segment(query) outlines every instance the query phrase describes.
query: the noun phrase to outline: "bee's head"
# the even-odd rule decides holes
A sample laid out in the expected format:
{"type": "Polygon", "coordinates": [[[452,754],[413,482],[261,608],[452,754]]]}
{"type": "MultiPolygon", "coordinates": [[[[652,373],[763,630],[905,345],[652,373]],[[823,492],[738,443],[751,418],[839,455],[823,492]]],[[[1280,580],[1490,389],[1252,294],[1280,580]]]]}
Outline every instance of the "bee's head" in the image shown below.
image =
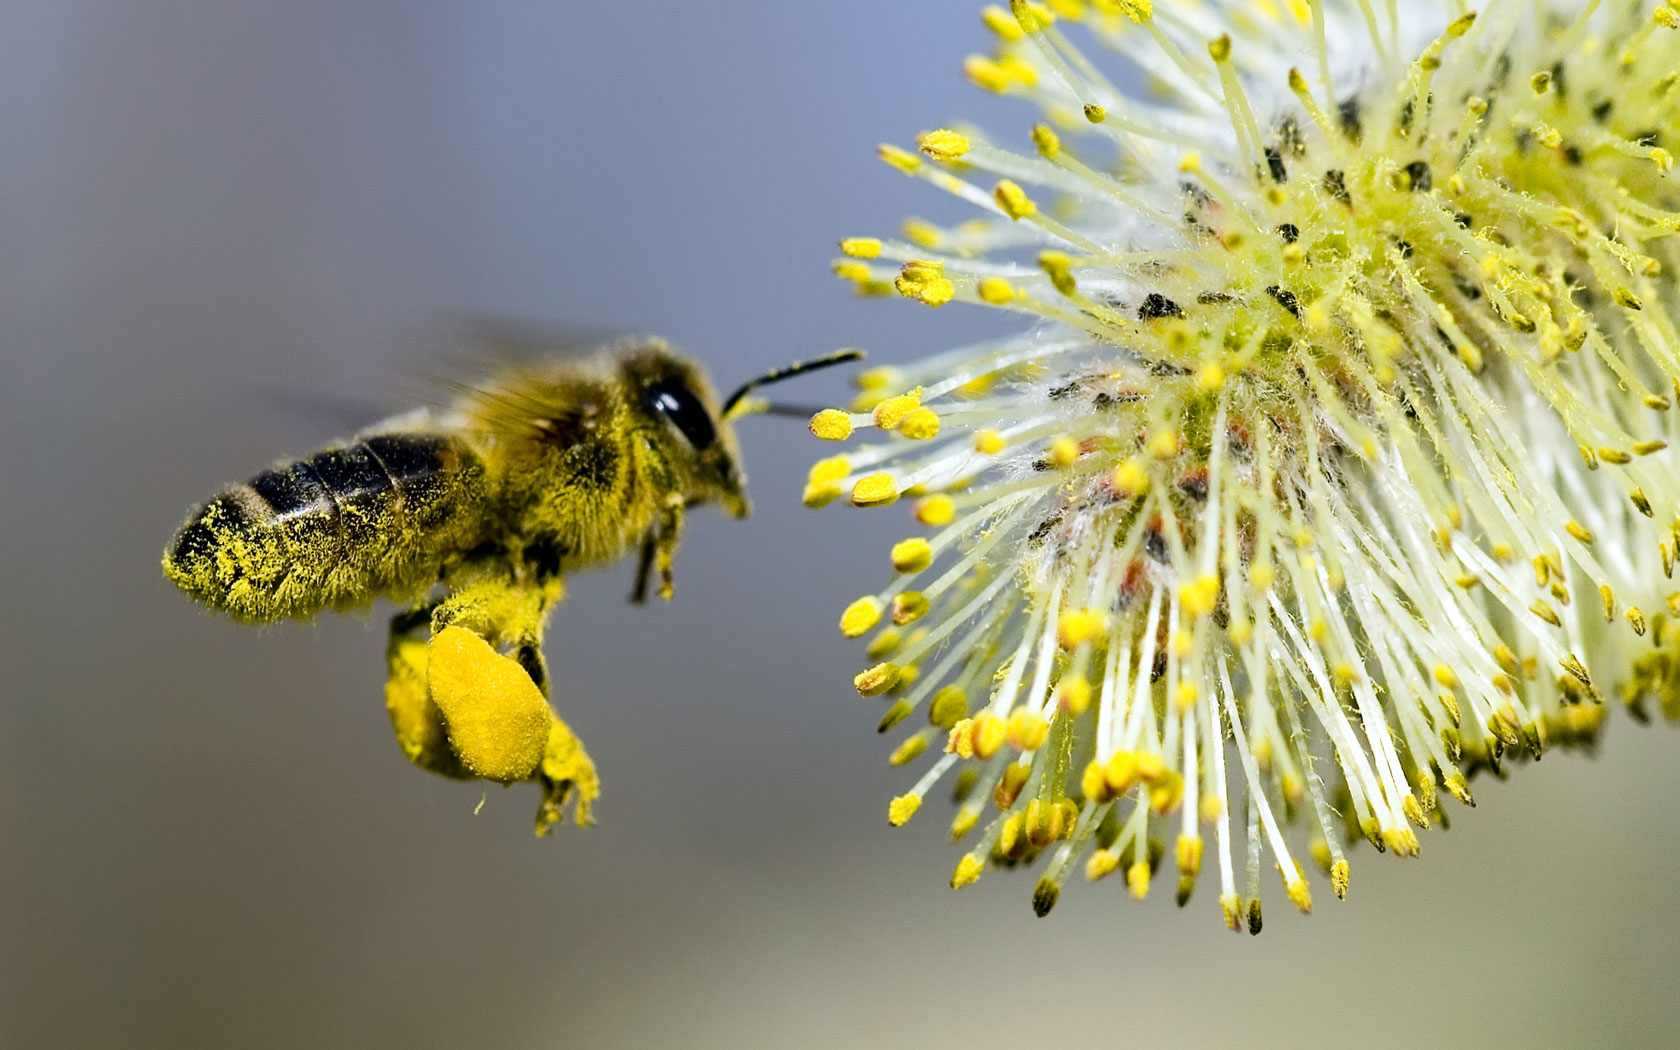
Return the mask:
{"type": "Polygon", "coordinates": [[[656,341],[623,354],[619,359],[628,388],[639,398],[639,406],[655,425],[653,439],[658,442],[672,473],[671,484],[690,503],[716,502],[735,517],[746,517],[750,511],[735,433],[703,371],[695,364],[656,341]]]}

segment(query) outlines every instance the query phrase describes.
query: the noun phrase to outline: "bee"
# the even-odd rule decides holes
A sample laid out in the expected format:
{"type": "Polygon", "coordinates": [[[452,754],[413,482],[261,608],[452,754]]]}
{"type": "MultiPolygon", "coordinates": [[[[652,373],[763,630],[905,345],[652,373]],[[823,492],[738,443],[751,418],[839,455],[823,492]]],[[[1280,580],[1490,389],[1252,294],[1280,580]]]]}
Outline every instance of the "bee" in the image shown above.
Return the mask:
{"type": "Polygon", "coordinates": [[[655,574],[662,599],[672,597],[672,567],[688,508],[709,503],[740,519],[750,510],[733,421],[750,412],[797,412],[747,396],[758,387],[863,356],[848,350],[775,370],[749,381],[720,403],[701,367],[656,339],[637,339],[606,348],[595,355],[515,368],[463,393],[452,407],[396,416],[306,458],[283,463],[222,491],[192,513],[162,555],[163,574],[191,597],[242,622],[265,623],[366,606],[381,597],[400,606],[388,629],[386,700],[398,744],[411,763],[446,777],[539,784],[538,834],[560,821],[571,798],[576,822],[587,825],[600,782],[583,744],[552,709],[542,644],[549,613],[564,596],[564,574],[640,554],[631,601],[641,603],[655,574]]]}

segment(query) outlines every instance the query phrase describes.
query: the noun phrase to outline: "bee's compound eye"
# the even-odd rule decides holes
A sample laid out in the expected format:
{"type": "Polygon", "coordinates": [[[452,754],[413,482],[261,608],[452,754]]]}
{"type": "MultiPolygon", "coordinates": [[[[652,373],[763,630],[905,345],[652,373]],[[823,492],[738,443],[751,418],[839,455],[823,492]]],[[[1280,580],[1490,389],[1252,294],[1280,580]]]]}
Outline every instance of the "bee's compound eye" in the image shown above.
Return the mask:
{"type": "Polygon", "coordinates": [[[696,451],[702,451],[711,446],[716,438],[715,426],[710,414],[696,396],[684,386],[672,384],[660,384],[651,388],[647,396],[650,409],[671,421],[696,451]]]}

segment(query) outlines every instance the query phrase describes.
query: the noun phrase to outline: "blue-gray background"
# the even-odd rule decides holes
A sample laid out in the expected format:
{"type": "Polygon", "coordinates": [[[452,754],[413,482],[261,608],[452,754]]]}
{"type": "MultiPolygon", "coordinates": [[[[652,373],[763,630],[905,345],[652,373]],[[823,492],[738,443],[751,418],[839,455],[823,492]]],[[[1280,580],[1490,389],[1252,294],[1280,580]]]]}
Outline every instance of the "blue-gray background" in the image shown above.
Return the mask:
{"type": "MultiPolygon", "coordinates": [[[[1301,919],[1268,880],[1268,929],[1258,940],[1224,932],[1208,884],[1185,915],[1163,897],[1134,905],[1119,882],[1071,885],[1056,915],[1033,919],[1028,876],[995,873],[952,895],[942,805],[894,831],[884,807],[910,778],[885,766],[875,704],[850,693],[856,654],[834,635],[836,610],[883,578],[885,544],[908,529],[902,512],[804,511],[796,497],[815,444],[793,423],[754,419],[742,427],[760,512],[745,524],[699,514],[679,562],[674,605],[629,609],[629,568],[577,580],[550,643],[565,714],[586,738],[606,777],[600,827],[532,840],[530,789],[488,794],[408,769],[393,747],[381,702],[381,617],[252,631],[203,614],[160,579],[157,554],[189,505],[283,453],[305,452],[339,428],[271,410],[287,400],[387,404],[431,363],[420,349],[438,315],[463,308],[668,334],[728,381],[790,359],[853,343],[895,361],[1007,325],[974,310],[855,300],[826,269],[837,236],[888,231],[907,213],[951,214],[935,193],[880,166],[872,147],[965,114],[1019,124],[1023,112],[983,100],[957,73],[962,56],[986,43],[971,1],[693,4],[33,0],[0,14],[0,1044],[5,1047],[805,1047],[1025,1045],[1484,1047],[1668,1045],[1680,1020],[1675,734],[1616,720],[1597,761],[1559,756],[1493,786],[1414,862],[1357,854],[1351,899],[1301,919]]],[[[787,394],[838,396],[833,377],[787,394]]]]}

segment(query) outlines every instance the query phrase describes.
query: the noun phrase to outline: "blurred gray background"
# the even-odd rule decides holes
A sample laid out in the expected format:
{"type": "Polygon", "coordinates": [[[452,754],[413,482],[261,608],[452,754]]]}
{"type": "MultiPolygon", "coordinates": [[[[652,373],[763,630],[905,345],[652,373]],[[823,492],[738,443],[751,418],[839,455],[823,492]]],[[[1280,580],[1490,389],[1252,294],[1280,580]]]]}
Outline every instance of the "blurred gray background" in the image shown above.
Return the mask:
{"type": "MultiPolygon", "coordinates": [[[[606,778],[598,828],[532,840],[533,790],[482,792],[409,769],[393,745],[381,700],[383,615],[251,631],[201,612],[160,578],[158,554],[189,506],[283,454],[305,453],[345,428],[274,409],[292,401],[397,407],[432,361],[423,351],[438,315],[466,309],[665,334],[706,361],[724,384],[781,362],[854,343],[891,362],[1004,328],[980,311],[856,300],[827,270],[836,237],[892,231],[903,214],[952,214],[936,193],[879,165],[872,147],[967,114],[1003,127],[1026,116],[965,86],[958,65],[986,42],[972,1],[693,4],[31,0],[0,15],[0,917],[0,1047],[952,1047],[991,1043],[1239,1047],[1672,1046],[1680,1019],[1675,732],[1615,719],[1597,760],[1558,756],[1493,785],[1412,863],[1359,851],[1347,903],[1315,884],[1319,913],[1305,920],[1267,883],[1268,929],[1257,939],[1225,933],[1209,885],[1183,915],[1166,898],[1133,904],[1118,881],[1072,885],[1048,920],[1030,914],[1030,876],[997,872],[953,895],[943,805],[896,831],[884,821],[887,799],[909,784],[872,730],[880,709],[848,688],[859,655],[835,635],[837,610],[881,580],[905,515],[800,508],[804,465],[825,450],[786,420],[742,424],[759,513],[744,524],[699,514],[679,559],[675,604],[629,608],[630,567],[576,580],[549,646],[564,714],[586,739],[606,778]]],[[[803,401],[841,396],[833,375],[784,392],[803,401]]]]}

